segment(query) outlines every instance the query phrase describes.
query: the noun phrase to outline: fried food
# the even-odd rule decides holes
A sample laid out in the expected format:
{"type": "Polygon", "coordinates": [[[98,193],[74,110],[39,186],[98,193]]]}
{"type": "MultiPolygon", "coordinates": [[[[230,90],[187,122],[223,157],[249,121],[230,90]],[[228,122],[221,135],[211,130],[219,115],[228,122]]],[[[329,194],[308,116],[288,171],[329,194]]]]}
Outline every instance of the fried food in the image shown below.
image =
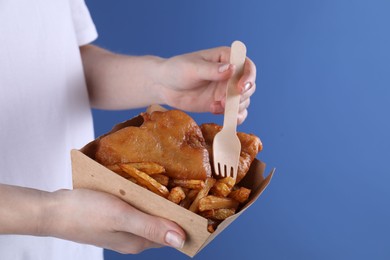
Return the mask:
{"type": "Polygon", "coordinates": [[[133,167],[129,165],[125,164],[120,164],[121,169],[128,174],[138,182],[136,183],[161,196],[167,198],[169,194],[169,192],[167,188],[163,185],[162,185],[154,179],[145,173],[140,171],[133,167]]]}
{"type": "Polygon", "coordinates": [[[221,222],[221,220],[217,220],[209,218],[208,219],[208,225],[207,230],[211,233],[215,232],[216,229],[221,222]]]}
{"type": "Polygon", "coordinates": [[[193,189],[200,190],[205,186],[205,182],[202,180],[188,180],[176,179],[172,179],[170,182],[170,186],[173,187],[178,186],[183,187],[189,189],[193,189]]]}
{"type": "Polygon", "coordinates": [[[222,178],[217,180],[217,181],[214,185],[210,191],[211,194],[214,195],[222,197],[226,197],[229,195],[235,184],[235,179],[229,176],[228,177],[222,178]]]}
{"type": "Polygon", "coordinates": [[[230,192],[229,197],[241,203],[245,203],[248,199],[250,195],[251,191],[251,190],[244,187],[239,187],[239,188],[230,192]]]}
{"type": "Polygon", "coordinates": [[[208,177],[211,177],[211,168],[208,151],[205,146],[206,144],[199,127],[192,118],[182,111],[175,110],[171,110],[166,112],[155,111],[150,114],[144,113],[142,115],[144,122],[140,127],[129,126],[121,129],[100,139],[95,157],[98,162],[104,165],[112,165],[120,163],[147,162],[153,162],[158,164],[165,168],[167,176],[178,179],[189,179],[204,180],[208,177]]]}
{"type": "MultiPolygon", "coordinates": [[[[142,162],[140,163],[126,163],[127,165],[137,169],[149,175],[158,175],[164,173],[165,171],[164,167],[156,163],[150,162],[142,162]]],[[[120,165],[119,164],[108,165],[106,165],[107,168],[123,177],[128,178],[129,178],[129,175],[121,169],[120,165]]]]}
{"type": "Polygon", "coordinates": [[[151,175],[151,177],[161,184],[165,186],[168,186],[169,182],[169,177],[165,175],[161,174],[155,174],[151,175]]]}
{"type": "MultiPolygon", "coordinates": [[[[262,144],[259,138],[256,135],[239,132],[238,131],[237,135],[241,143],[241,150],[238,168],[236,183],[239,183],[248,171],[252,162],[255,158],[258,153],[262,150],[262,144]]],[[[206,146],[210,156],[210,161],[213,165],[212,156],[212,146],[215,135],[222,129],[222,126],[212,123],[207,123],[200,126],[203,136],[206,142],[206,146]]]]}
{"type": "Polygon", "coordinates": [[[211,188],[212,188],[216,181],[216,179],[212,178],[207,178],[205,182],[205,185],[202,190],[199,191],[193,202],[189,208],[189,210],[196,213],[199,209],[199,201],[206,196],[207,196],[211,188]]]}
{"type": "Polygon", "coordinates": [[[199,192],[199,190],[195,190],[193,189],[186,192],[186,197],[181,201],[180,206],[184,207],[184,208],[188,209],[193,202],[195,198],[199,192]]]}
{"type": "Polygon", "coordinates": [[[239,203],[239,202],[233,199],[214,196],[213,195],[209,195],[199,200],[199,204],[198,207],[199,211],[203,211],[219,209],[226,208],[232,208],[236,209],[238,207],[239,203]]]}
{"type": "Polygon", "coordinates": [[[162,166],[154,162],[129,162],[128,165],[133,167],[140,171],[144,172],[149,175],[161,174],[165,172],[165,168],[162,166]]]}
{"type": "Polygon", "coordinates": [[[169,194],[168,199],[169,200],[175,203],[175,204],[179,204],[182,200],[184,200],[186,196],[184,191],[182,187],[178,186],[172,188],[169,194]]]}
{"type": "Polygon", "coordinates": [[[216,209],[208,210],[201,212],[201,215],[206,218],[208,219],[217,220],[223,220],[235,214],[236,210],[235,208],[223,208],[219,209],[216,209]]]}
{"type": "Polygon", "coordinates": [[[214,136],[221,130],[221,126],[214,124],[204,124],[199,127],[186,113],[176,110],[172,110],[165,112],[142,113],[143,123],[140,127],[128,126],[100,138],[96,152],[95,159],[106,167],[127,179],[183,207],[208,219],[208,231],[213,232],[222,221],[236,213],[249,198],[251,190],[236,184],[245,176],[258,152],[262,150],[262,144],[259,138],[251,134],[237,133],[241,144],[241,151],[238,169],[237,181],[231,177],[219,178],[212,177],[212,168],[210,163],[213,154],[212,147],[214,136]]]}
{"type": "Polygon", "coordinates": [[[231,191],[231,188],[226,184],[217,180],[217,181],[212,188],[210,192],[213,196],[214,195],[222,197],[225,197],[229,195],[231,191]]]}

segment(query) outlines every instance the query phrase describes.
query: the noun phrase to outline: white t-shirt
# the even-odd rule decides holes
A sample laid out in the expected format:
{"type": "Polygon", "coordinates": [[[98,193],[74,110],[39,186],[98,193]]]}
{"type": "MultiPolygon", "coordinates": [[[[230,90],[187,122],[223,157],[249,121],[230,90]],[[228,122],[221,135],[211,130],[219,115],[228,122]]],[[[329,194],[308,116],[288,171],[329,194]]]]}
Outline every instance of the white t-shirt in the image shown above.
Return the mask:
{"type": "MultiPolygon", "coordinates": [[[[97,36],[95,27],[83,0],[42,0],[26,1],[4,0],[0,2],[0,183],[36,188],[49,191],[72,187],[70,153],[71,148],[79,148],[93,139],[93,127],[91,113],[79,49],[79,47],[94,40],[97,36]]],[[[0,260],[34,259],[72,260],[103,259],[102,249],[54,238],[12,235],[0,235],[0,260]]]]}

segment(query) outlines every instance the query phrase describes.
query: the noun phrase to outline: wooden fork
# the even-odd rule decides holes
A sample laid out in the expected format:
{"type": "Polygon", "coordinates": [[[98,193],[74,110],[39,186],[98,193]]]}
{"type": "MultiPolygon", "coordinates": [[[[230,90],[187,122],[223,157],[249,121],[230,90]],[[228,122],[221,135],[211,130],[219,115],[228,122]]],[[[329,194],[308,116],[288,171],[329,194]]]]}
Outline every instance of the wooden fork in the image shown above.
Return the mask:
{"type": "Polygon", "coordinates": [[[235,70],[234,74],[229,80],[227,85],[226,98],[223,127],[221,131],[214,137],[213,144],[213,151],[214,171],[217,176],[223,177],[227,177],[229,176],[236,179],[237,175],[239,159],[241,150],[241,144],[237,136],[236,130],[237,128],[237,118],[239,109],[240,95],[237,85],[239,80],[243,73],[243,70],[246,57],[246,47],[241,41],[234,41],[231,46],[230,61],[231,64],[235,65],[235,70]]]}

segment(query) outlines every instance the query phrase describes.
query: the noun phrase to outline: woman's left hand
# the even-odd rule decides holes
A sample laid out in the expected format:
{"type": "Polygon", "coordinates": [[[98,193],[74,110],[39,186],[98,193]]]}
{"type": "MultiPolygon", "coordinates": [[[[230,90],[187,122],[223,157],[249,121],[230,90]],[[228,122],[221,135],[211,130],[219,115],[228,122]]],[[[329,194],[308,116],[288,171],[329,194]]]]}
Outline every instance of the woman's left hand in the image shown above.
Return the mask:
{"type": "MultiPolygon", "coordinates": [[[[192,112],[211,112],[216,114],[220,114],[224,112],[227,81],[233,74],[235,69],[234,65],[229,64],[230,51],[230,47],[220,47],[177,56],[165,60],[161,63],[162,67],[159,83],[161,98],[167,105],[192,112]]],[[[246,58],[243,75],[238,82],[237,87],[241,94],[239,109],[238,122],[240,124],[245,120],[248,114],[247,109],[250,103],[250,98],[255,91],[256,87],[255,83],[256,77],[256,65],[248,58],[246,58]]]]}

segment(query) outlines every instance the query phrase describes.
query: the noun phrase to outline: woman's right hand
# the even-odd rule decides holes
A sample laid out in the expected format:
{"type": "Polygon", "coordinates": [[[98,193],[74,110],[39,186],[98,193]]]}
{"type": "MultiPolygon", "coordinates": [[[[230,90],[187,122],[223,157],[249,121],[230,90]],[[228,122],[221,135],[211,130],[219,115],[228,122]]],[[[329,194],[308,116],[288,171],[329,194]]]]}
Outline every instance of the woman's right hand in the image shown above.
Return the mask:
{"type": "Polygon", "coordinates": [[[120,199],[112,195],[106,193],[83,189],[77,189],[73,190],[61,190],[51,193],[46,193],[53,199],[45,215],[45,219],[41,228],[42,235],[54,236],[60,238],[75,241],[81,243],[89,244],[127,254],[133,254],[138,253],[148,248],[159,247],[163,245],[180,248],[184,245],[185,237],[184,231],[175,223],[165,219],[146,214],[136,209],[120,199]]]}

